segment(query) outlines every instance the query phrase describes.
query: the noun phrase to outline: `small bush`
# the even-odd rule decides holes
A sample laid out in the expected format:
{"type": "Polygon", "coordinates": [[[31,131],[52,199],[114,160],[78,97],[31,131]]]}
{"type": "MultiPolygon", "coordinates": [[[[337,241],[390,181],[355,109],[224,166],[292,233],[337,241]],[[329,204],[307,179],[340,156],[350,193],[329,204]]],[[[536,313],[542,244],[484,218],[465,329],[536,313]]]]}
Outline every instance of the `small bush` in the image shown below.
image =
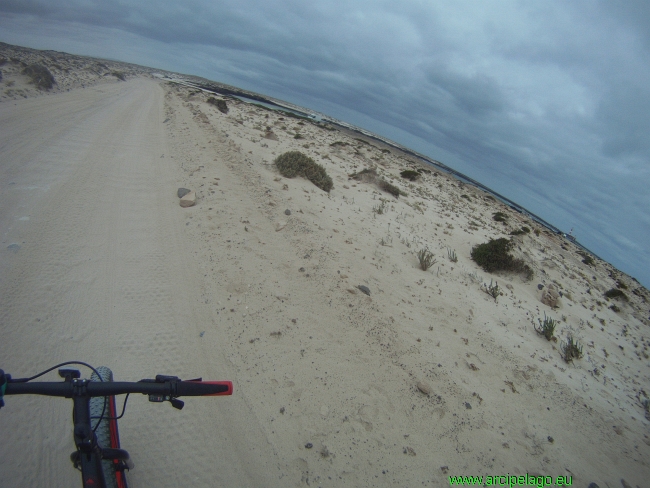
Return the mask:
{"type": "Polygon", "coordinates": [[[484,283],[482,287],[487,294],[494,298],[496,304],[499,296],[503,295],[497,283],[493,285],[492,280],[491,281],[490,285],[488,285],[484,283]]]}
{"type": "Polygon", "coordinates": [[[551,318],[548,318],[544,313],[544,321],[538,318],[539,328],[534,325],[535,331],[539,334],[544,336],[548,341],[552,340],[556,326],[557,326],[557,321],[551,318]]]}
{"type": "Polygon", "coordinates": [[[628,301],[628,297],[627,296],[624,292],[619,289],[612,288],[603,294],[608,298],[620,298],[624,300],[624,301],[628,301]]]}
{"type": "Polygon", "coordinates": [[[448,248],[448,258],[449,258],[451,262],[457,262],[458,260],[456,252],[450,248],[448,248]]]}
{"type": "Polygon", "coordinates": [[[307,179],[324,191],[329,192],[333,187],[333,182],[330,176],[327,175],[325,168],[317,163],[311,158],[298,151],[290,151],[278,156],[275,160],[275,165],[283,176],[288,178],[292,178],[296,176],[301,176],[307,179]]]}
{"type": "Polygon", "coordinates": [[[562,357],[567,363],[573,361],[573,359],[579,359],[583,356],[583,351],[582,346],[577,342],[579,341],[574,340],[573,336],[569,335],[567,338],[567,342],[561,344],[561,353],[562,357]]]}
{"type": "Polygon", "coordinates": [[[126,77],[124,73],[120,71],[114,71],[110,74],[114,76],[119,80],[122,81],[126,81],[126,77]]]}
{"type": "Polygon", "coordinates": [[[380,215],[385,213],[386,206],[385,201],[382,201],[380,204],[373,207],[373,212],[380,215]]]}
{"type": "Polygon", "coordinates": [[[501,212],[497,212],[493,214],[493,220],[499,222],[506,222],[507,216],[507,215],[501,212]]]}
{"type": "Polygon", "coordinates": [[[397,198],[399,198],[400,194],[403,194],[399,188],[383,179],[381,179],[378,184],[379,188],[391,194],[397,198]]]}
{"type": "Polygon", "coordinates": [[[400,173],[400,177],[407,179],[411,181],[415,181],[420,177],[420,173],[416,171],[410,170],[405,170],[400,173]]]}
{"type": "Polygon", "coordinates": [[[218,110],[223,113],[226,114],[228,113],[229,109],[225,100],[221,99],[215,99],[214,97],[210,97],[207,99],[207,103],[211,104],[217,107],[218,110]]]}
{"type": "Polygon", "coordinates": [[[533,270],[520,259],[515,259],[509,252],[513,246],[512,242],[504,238],[495,240],[493,239],[486,243],[474,246],[471,252],[471,257],[485,272],[506,271],[526,273],[528,279],[532,279],[533,270]]]}
{"type": "Polygon", "coordinates": [[[294,136],[294,139],[303,139],[303,137],[300,133],[296,133],[294,136]]]}
{"type": "Polygon", "coordinates": [[[35,85],[40,89],[48,90],[52,88],[55,84],[55,80],[53,76],[48,69],[44,66],[37,64],[32,64],[23,69],[22,74],[29,76],[31,78],[31,82],[35,85]]]}
{"type": "Polygon", "coordinates": [[[434,256],[427,248],[422,248],[417,254],[421,269],[425,271],[431,267],[432,265],[436,263],[434,256]]]}

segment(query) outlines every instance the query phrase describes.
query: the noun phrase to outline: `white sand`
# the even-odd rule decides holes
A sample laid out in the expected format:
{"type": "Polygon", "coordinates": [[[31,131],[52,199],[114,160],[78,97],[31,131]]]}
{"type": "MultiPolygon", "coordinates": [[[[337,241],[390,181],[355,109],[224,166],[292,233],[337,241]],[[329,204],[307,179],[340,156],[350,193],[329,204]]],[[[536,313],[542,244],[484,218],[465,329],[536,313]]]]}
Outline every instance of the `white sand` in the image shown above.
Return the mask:
{"type": "MultiPolygon", "coordinates": [[[[448,486],[447,475],[535,474],[573,476],[574,486],[621,486],[621,477],[632,486],[645,486],[650,476],[650,440],[641,402],[649,391],[647,291],[606,263],[583,264],[576,247],[474,189],[444,175],[426,174],[415,184],[399,178],[399,171],[416,165],[395,151],[384,153],[378,143],[365,144],[347,135],[229,100],[227,116],[205,102],[208,95],[142,78],[0,102],[0,367],[16,376],[31,375],[60,361],[76,359],[111,367],[119,380],[135,380],[159,374],[234,380],[235,394],[230,398],[188,398],[183,412],[133,396],[120,424],[122,441],[137,466],[128,476],[133,486],[448,486]],[[517,251],[535,270],[534,280],[483,273],[469,257],[472,246],[507,234],[524,224],[541,233],[516,237],[517,251]],[[325,166],[335,185],[329,195],[302,178],[282,179],[271,162],[285,150],[301,150],[325,166]],[[348,180],[347,174],[372,166],[409,194],[396,199],[369,184],[348,180]],[[559,345],[571,331],[584,346],[584,357],[568,365],[560,358],[559,345]],[[560,321],[555,344],[537,335],[532,327],[544,313],[560,321]],[[556,283],[564,293],[556,310],[541,303],[537,285],[556,283]],[[615,286],[615,276],[626,284],[630,303],[607,301],[602,293],[615,286]],[[186,210],[178,206],[177,187],[197,190],[198,204],[186,210]],[[415,252],[427,245],[438,260],[426,273],[419,268],[415,252]],[[506,293],[496,303],[480,287],[494,278],[506,293]],[[508,214],[508,226],[491,220],[496,210],[508,214]],[[447,247],[457,251],[457,264],[447,259],[447,247]],[[268,125],[279,141],[263,138],[268,125]],[[385,198],[387,213],[372,212],[385,198]],[[417,389],[418,381],[430,387],[429,396],[417,389]],[[367,285],[372,295],[362,294],[355,286],[367,285]]],[[[35,397],[10,397],[0,415],[4,486],[73,486],[79,478],[66,457],[73,450],[69,401],[35,397]]]]}

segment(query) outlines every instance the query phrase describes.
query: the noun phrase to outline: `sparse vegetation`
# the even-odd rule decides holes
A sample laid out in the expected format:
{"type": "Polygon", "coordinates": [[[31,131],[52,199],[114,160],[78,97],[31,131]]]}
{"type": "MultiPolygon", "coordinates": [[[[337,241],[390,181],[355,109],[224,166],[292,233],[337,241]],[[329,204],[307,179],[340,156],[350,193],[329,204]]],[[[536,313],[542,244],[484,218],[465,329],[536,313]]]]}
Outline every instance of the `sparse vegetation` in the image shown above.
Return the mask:
{"type": "Polygon", "coordinates": [[[451,262],[457,262],[458,260],[455,250],[453,250],[450,248],[448,248],[448,257],[451,262]]]}
{"type": "Polygon", "coordinates": [[[303,137],[300,133],[296,133],[294,136],[294,139],[303,139],[303,137]]]}
{"type": "Polygon", "coordinates": [[[378,183],[379,188],[391,194],[397,198],[403,193],[398,187],[390,183],[383,179],[380,179],[378,183]]]}
{"type": "Polygon", "coordinates": [[[561,353],[562,357],[567,363],[573,361],[573,359],[580,359],[583,354],[583,350],[581,345],[574,339],[572,335],[568,335],[566,343],[561,343],[561,353]]]}
{"type": "Polygon", "coordinates": [[[533,324],[536,332],[541,335],[545,337],[549,341],[551,341],[553,337],[555,329],[557,325],[557,321],[549,317],[544,314],[544,320],[538,319],[539,324],[539,328],[533,324]]]}
{"type": "Polygon", "coordinates": [[[44,90],[48,90],[52,88],[55,84],[55,80],[53,76],[48,69],[44,66],[37,64],[33,64],[28,66],[23,69],[22,74],[26,75],[30,77],[32,83],[38,88],[44,90]]]}
{"type": "Polygon", "coordinates": [[[620,298],[624,300],[624,301],[628,301],[628,298],[626,294],[622,291],[619,289],[613,288],[604,293],[604,296],[608,298],[620,298]]]}
{"type": "Polygon", "coordinates": [[[207,100],[207,103],[211,104],[217,107],[218,110],[223,113],[226,114],[230,111],[225,100],[221,99],[217,99],[213,97],[209,97],[207,100]]]}
{"type": "Polygon", "coordinates": [[[386,181],[377,174],[376,168],[366,168],[358,172],[347,175],[351,178],[360,181],[374,183],[381,189],[391,194],[397,198],[404,193],[397,187],[386,181]]]}
{"type": "Polygon", "coordinates": [[[485,292],[489,295],[494,298],[495,302],[496,304],[499,296],[503,295],[498,285],[498,283],[493,284],[492,280],[491,279],[490,285],[488,285],[484,283],[482,287],[485,292]]]}
{"type": "Polygon", "coordinates": [[[410,170],[405,170],[400,173],[400,177],[407,179],[411,181],[415,181],[420,177],[420,173],[416,171],[410,170]]]}
{"type": "Polygon", "coordinates": [[[524,273],[526,274],[527,279],[532,279],[533,270],[520,259],[515,259],[510,253],[513,243],[505,238],[500,238],[495,240],[493,239],[488,242],[474,246],[471,252],[471,257],[485,272],[506,271],[524,273]]]}
{"type": "Polygon", "coordinates": [[[417,256],[420,264],[420,266],[423,271],[427,271],[432,265],[436,263],[434,256],[426,247],[417,252],[417,256]]]}
{"type": "Polygon", "coordinates": [[[311,158],[298,151],[289,151],[277,157],[274,162],[283,177],[292,178],[296,176],[301,176],[309,180],[322,190],[329,192],[333,187],[333,182],[331,178],[327,173],[324,167],[317,163],[311,158]]]}
{"type": "Polygon", "coordinates": [[[126,81],[126,77],[124,73],[120,71],[113,71],[111,74],[111,75],[116,77],[118,80],[122,81],[126,81]]]}
{"type": "Polygon", "coordinates": [[[515,230],[510,233],[510,234],[515,236],[519,235],[523,235],[530,232],[530,230],[529,228],[524,226],[520,229],[515,230]]]}
{"type": "Polygon", "coordinates": [[[499,222],[503,222],[505,223],[507,219],[507,215],[501,212],[497,212],[493,214],[493,220],[499,222]]]}
{"type": "Polygon", "coordinates": [[[385,201],[383,200],[382,199],[381,203],[373,207],[373,212],[380,215],[385,213],[386,205],[385,201]]]}

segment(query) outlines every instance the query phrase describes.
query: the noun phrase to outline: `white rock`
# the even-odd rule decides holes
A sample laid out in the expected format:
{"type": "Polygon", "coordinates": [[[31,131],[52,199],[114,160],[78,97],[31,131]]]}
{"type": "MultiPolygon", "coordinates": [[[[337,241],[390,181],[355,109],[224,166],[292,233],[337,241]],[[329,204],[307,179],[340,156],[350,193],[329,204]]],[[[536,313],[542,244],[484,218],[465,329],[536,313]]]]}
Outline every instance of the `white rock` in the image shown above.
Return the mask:
{"type": "Polygon", "coordinates": [[[188,207],[194,206],[196,203],[196,195],[195,191],[190,191],[190,192],[183,196],[180,200],[180,206],[185,208],[188,207]]]}
{"type": "Polygon", "coordinates": [[[279,231],[283,229],[287,224],[287,222],[283,221],[279,221],[276,223],[275,230],[278,231],[279,231]]]}

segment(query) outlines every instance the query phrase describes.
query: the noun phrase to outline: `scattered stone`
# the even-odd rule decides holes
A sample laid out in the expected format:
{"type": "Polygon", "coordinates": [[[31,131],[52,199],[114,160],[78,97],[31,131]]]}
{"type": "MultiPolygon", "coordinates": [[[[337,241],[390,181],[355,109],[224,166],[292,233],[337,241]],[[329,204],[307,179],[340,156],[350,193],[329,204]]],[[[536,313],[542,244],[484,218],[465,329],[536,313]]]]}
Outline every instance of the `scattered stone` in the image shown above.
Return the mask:
{"type": "Polygon", "coordinates": [[[342,279],[347,279],[348,277],[349,276],[345,274],[341,274],[340,277],[342,279]]]}
{"type": "Polygon", "coordinates": [[[299,272],[305,272],[305,268],[304,267],[300,267],[302,268],[299,268],[299,272]]]}
{"type": "Polygon", "coordinates": [[[613,428],[616,434],[618,435],[622,435],[623,433],[623,429],[621,427],[615,426],[613,428]]]}
{"type": "Polygon", "coordinates": [[[365,294],[369,296],[370,296],[370,292],[369,288],[363,285],[358,285],[357,288],[365,294]]]}
{"type": "Polygon", "coordinates": [[[472,407],[470,403],[469,402],[465,402],[465,408],[468,409],[472,409],[472,407]]]}
{"type": "Polygon", "coordinates": [[[286,209],[284,213],[288,216],[292,214],[291,213],[290,209],[286,209]]]}
{"type": "Polygon", "coordinates": [[[177,193],[178,198],[181,198],[187,194],[190,193],[191,190],[190,190],[186,188],[178,188],[177,193]]]}
{"type": "Polygon", "coordinates": [[[552,436],[548,436],[547,438],[550,443],[553,443],[554,442],[554,438],[552,436]]]}
{"type": "Polygon", "coordinates": [[[592,483],[589,484],[587,488],[601,488],[597,484],[592,482],[592,483]]]}
{"type": "Polygon", "coordinates": [[[325,458],[329,457],[330,453],[326,446],[324,444],[321,449],[320,453],[323,458],[325,458]]]}
{"type": "Polygon", "coordinates": [[[624,488],[633,488],[632,486],[627,483],[624,479],[622,479],[620,480],[623,487],[624,488]]]}
{"type": "Polygon", "coordinates": [[[196,194],[194,191],[190,191],[190,192],[184,195],[180,200],[180,206],[184,208],[190,207],[195,205],[196,203],[196,194]]]}
{"type": "Polygon", "coordinates": [[[441,466],[440,468],[444,475],[445,474],[447,473],[449,468],[447,467],[449,466],[441,466]]]}
{"type": "Polygon", "coordinates": [[[419,380],[416,384],[417,389],[422,393],[428,396],[432,393],[432,390],[430,386],[424,382],[420,381],[419,380]]]}
{"type": "Polygon", "coordinates": [[[314,445],[310,442],[309,442],[305,444],[305,448],[307,449],[311,449],[313,446],[314,445]]]}
{"type": "Polygon", "coordinates": [[[408,447],[404,447],[403,452],[405,454],[407,454],[411,456],[416,456],[416,452],[412,448],[407,446],[408,447]]]}
{"type": "Polygon", "coordinates": [[[280,409],[280,413],[283,414],[285,413],[285,407],[281,407],[280,409]]]}
{"type": "Polygon", "coordinates": [[[281,230],[284,229],[287,224],[285,221],[278,221],[275,226],[275,228],[276,232],[281,230]]]}
{"type": "Polygon", "coordinates": [[[551,284],[546,288],[542,294],[541,301],[543,304],[547,305],[552,308],[557,308],[560,295],[555,285],[551,284]]]}
{"type": "Polygon", "coordinates": [[[200,337],[203,337],[205,333],[205,331],[203,331],[199,333],[200,337]]]}
{"type": "Polygon", "coordinates": [[[543,284],[539,284],[537,285],[538,289],[538,290],[542,290],[544,287],[544,285],[543,284]]]}
{"type": "Polygon", "coordinates": [[[352,294],[356,294],[357,292],[358,291],[354,288],[348,288],[347,291],[352,294]]]}

